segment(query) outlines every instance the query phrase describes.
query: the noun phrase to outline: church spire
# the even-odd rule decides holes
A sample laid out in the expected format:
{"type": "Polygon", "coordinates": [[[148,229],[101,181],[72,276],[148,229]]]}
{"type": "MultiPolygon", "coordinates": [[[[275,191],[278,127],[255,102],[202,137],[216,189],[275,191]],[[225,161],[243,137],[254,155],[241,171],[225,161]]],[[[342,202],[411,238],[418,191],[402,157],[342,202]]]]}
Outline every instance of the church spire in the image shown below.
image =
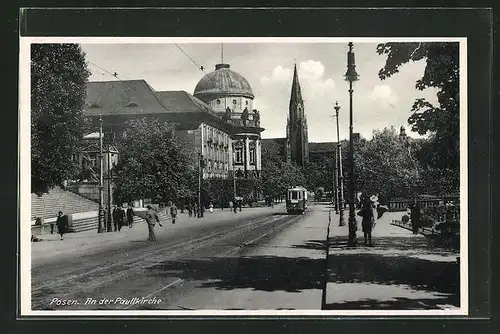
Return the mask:
{"type": "Polygon", "coordinates": [[[290,110],[290,119],[298,119],[303,118],[303,101],[301,91],[296,64],[294,64],[294,70],[290,102],[289,108],[290,110]]]}

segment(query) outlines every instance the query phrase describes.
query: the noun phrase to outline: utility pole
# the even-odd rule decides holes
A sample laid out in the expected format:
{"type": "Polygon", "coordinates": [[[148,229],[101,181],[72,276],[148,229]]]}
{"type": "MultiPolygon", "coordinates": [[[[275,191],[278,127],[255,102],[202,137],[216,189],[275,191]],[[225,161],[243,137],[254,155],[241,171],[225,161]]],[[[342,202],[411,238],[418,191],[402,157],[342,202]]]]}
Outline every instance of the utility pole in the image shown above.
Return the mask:
{"type": "Polygon", "coordinates": [[[348,42],[349,49],[347,56],[347,71],[345,76],[349,84],[350,111],[349,128],[349,181],[350,185],[349,190],[349,195],[350,199],[349,206],[349,228],[348,247],[355,247],[357,244],[357,239],[356,235],[357,227],[357,223],[355,215],[355,210],[354,206],[355,202],[354,185],[355,187],[354,178],[353,139],[353,82],[358,80],[358,75],[355,68],[355,56],[352,50],[353,46],[352,42],[348,42]]]}
{"type": "Polygon", "coordinates": [[[103,223],[106,216],[104,212],[103,191],[103,141],[102,120],[102,116],[100,116],[99,121],[99,167],[100,165],[99,174],[99,187],[98,185],[99,193],[99,201],[98,224],[98,233],[104,233],[103,223]]]}
{"type": "Polygon", "coordinates": [[[199,161],[198,168],[198,213],[197,217],[199,218],[203,217],[203,211],[201,205],[201,185],[203,165],[203,156],[199,151],[198,153],[198,163],[199,161]]]}
{"type": "Polygon", "coordinates": [[[235,201],[236,197],[236,174],[234,170],[233,173],[233,194],[234,194],[233,198],[233,202],[235,201]]]}
{"type": "Polygon", "coordinates": [[[109,135],[107,146],[107,199],[107,210],[108,210],[107,231],[110,232],[112,231],[113,220],[113,216],[111,213],[111,179],[112,181],[111,172],[111,157],[110,148],[111,132],[109,135]]]}
{"type": "Polygon", "coordinates": [[[334,108],[336,112],[337,137],[337,160],[338,166],[337,164],[338,176],[338,189],[337,196],[339,203],[339,226],[345,226],[344,211],[344,192],[343,181],[342,158],[342,151],[339,132],[339,113],[340,107],[337,101],[334,108]]]}
{"type": "Polygon", "coordinates": [[[334,202],[335,213],[338,214],[339,212],[338,190],[338,170],[337,166],[338,162],[337,150],[334,146],[334,151],[333,172],[333,178],[332,199],[333,204],[334,202]]]}

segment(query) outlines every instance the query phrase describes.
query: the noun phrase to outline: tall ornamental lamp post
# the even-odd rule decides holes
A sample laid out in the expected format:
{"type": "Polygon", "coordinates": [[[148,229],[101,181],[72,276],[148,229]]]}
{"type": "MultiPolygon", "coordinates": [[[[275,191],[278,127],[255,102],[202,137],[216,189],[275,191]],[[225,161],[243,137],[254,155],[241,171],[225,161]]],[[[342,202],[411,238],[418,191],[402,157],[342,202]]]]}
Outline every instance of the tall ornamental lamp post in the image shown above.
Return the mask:
{"type": "Polygon", "coordinates": [[[98,229],[98,233],[106,232],[103,227],[103,223],[105,222],[106,216],[104,212],[103,189],[104,188],[103,183],[103,137],[102,122],[102,118],[100,115],[99,122],[99,187],[98,185],[99,194],[98,229]]]}
{"type": "Polygon", "coordinates": [[[349,226],[348,247],[355,247],[357,243],[356,230],[357,232],[357,224],[355,214],[355,196],[354,189],[355,185],[354,180],[354,170],[353,147],[353,82],[358,81],[358,74],[355,67],[355,56],[353,50],[353,42],[348,43],[349,50],[347,54],[347,71],[345,75],[346,81],[349,81],[349,100],[350,104],[349,121],[349,226]]]}
{"type": "Polygon", "coordinates": [[[339,113],[340,107],[337,101],[334,108],[336,112],[337,139],[337,154],[336,158],[338,165],[337,164],[338,176],[338,188],[339,210],[339,226],[345,226],[344,211],[344,194],[343,181],[342,160],[341,145],[339,133],[339,113]]]}

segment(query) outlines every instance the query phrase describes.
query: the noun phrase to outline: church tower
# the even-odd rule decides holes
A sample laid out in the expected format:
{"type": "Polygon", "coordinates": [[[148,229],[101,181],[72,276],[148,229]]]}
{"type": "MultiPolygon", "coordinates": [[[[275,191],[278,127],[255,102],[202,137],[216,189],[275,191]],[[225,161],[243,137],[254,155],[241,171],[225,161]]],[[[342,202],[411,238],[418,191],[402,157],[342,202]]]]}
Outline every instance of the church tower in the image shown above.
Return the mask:
{"type": "Polygon", "coordinates": [[[296,65],[294,65],[294,71],[289,108],[289,112],[287,124],[287,157],[298,165],[301,166],[305,166],[309,161],[308,134],[307,121],[304,112],[304,102],[302,98],[301,90],[296,65]]]}

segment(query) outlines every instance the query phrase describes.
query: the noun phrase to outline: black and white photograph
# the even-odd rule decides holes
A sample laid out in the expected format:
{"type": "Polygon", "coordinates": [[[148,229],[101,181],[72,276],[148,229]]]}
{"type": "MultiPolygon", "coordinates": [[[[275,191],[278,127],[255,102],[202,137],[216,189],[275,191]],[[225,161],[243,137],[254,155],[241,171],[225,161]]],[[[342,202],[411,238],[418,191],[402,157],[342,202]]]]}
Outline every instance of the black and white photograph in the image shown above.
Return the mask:
{"type": "Polygon", "coordinates": [[[21,273],[21,310],[24,315],[390,315],[468,315],[467,194],[467,38],[448,38],[192,37],[188,38],[102,37],[24,37],[20,39],[21,273]]]}

